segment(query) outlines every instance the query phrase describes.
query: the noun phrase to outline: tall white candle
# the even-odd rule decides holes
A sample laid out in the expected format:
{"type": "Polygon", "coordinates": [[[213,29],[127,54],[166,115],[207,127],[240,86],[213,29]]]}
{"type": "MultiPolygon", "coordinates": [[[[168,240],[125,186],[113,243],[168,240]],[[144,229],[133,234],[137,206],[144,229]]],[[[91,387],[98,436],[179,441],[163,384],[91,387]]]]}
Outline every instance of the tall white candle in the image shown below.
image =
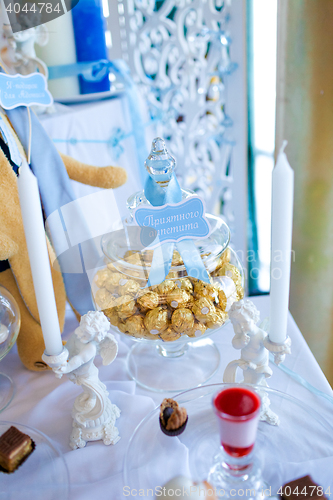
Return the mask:
{"type": "Polygon", "coordinates": [[[23,163],[19,170],[19,176],[17,182],[21,209],[32,274],[33,282],[45,345],[45,350],[48,355],[57,355],[61,353],[63,349],[54,292],[47,246],[37,180],[26,163],[25,159],[22,159],[23,163]]]}
{"type": "MultiPolygon", "coordinates": [[[[72,19],[72,14],[70,11],[45,24],[49,32],[49,42],[44,46],[35,45],[36,53],[44,62],[48,66],[53,66],[71,64],[76,62],[76,52],[72,19]]],[[[55,99],[76,96],[80,94],[78,77],[74,76],[60,79],[48,80],[48,88],[55,99]]]]}
{"type": "Polygon", "coordinates": [[[269,337],[272,342],[283,343],[286,337],[289,300],[290,276],[292,241],[293,204],[294,190],[294,173],[290,166],[284,151],[287,142],[285,140],[278,155],[276,166],[273,170],[272,181],[272,225],[271,248],[271,277],[270,300],[270,330],[269,337]]]}

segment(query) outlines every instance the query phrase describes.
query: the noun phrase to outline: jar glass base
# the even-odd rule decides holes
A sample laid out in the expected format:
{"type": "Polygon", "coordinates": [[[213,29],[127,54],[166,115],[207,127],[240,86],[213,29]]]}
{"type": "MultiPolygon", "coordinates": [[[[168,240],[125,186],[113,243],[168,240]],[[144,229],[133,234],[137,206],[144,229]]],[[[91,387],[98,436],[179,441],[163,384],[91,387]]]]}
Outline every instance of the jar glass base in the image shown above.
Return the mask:
{"type": "Polygon", "coordinates": [[[214,342],[210,339],[203,339],[198,341],[184,345],[176,350],[170,342],[170,347],[165,343],[156,347],[150,343],[135,343],[128,354],[127,361],[127,366],[129,374],[136,383],[146,389],[158,392],[178,392],[194,388],[203,384],[215,374],[219,366],[220,360],[220,354],[214,342]]]}

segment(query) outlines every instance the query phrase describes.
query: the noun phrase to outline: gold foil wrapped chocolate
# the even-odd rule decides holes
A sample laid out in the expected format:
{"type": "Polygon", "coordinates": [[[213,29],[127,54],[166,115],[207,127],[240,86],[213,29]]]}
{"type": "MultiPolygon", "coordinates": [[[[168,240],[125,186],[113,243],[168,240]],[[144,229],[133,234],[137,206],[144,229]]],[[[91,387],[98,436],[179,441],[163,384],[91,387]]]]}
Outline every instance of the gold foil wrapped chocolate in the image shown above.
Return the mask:
{"type": "Polygon", "coordinates": [[[183,265],[183,260],[180,254],[176,249],[173,253],[172,262],[172,266],[178,266],[183,265]]]}
{"type": "Polygon", "coordinates": [[[238,300],[239,300],[243,299],[244,295],[244,290],[242,286],[239,285],[237,286],[236,287],[237,296],[238,300]]]}
{"type": "Polygon", "coordinates": [[[124,295],[124,296],[119,297],[116,299],[116,303],[117,311],[118,315],[121,320],[124,320],[133,315],[137,312],[137,307],[135,301],[134,301],[132,296],[128,295],[124,295]]]}
{"type": "Polygon", "coordinates": [[[110,308],[103,310],[104,313],[108,318],[111,324],[112,325],[117,327],[119,322],[120,321],[117,313],[115,308],[113,307],[111,308],[110,308]]]}
{"type": "Polygon", "coordinates": [[[171,280],[166,280],[161,283],[161,284],[157,286],[156,291],[161,295],[166,296],[176,288],[176,284],[175,281],[171,280]]]}
{"type": "Polygon", "coordinates": [[[146,329],[144,323],[144,317],[140,315],[134,315],[130,317],[125,321],[125,327],[127,332],[130,334],[140,338],[141,337],[146,333],[146,329]]]}
{"type": "Polygon", "coordinates": [[[220,328],[227,320],[228,318],[228,314],[220,309],[216,309],[211,315],[210,314],[207,322],[206,320],[206,324],[207,328],[214,329],[220,328]]]}
{"type": "Polygon", "coordinates": [[[191,303],[192,299],[192,297],[190,293],[189,293],[185,290],[177,288],[176,288],[168,295],[167,300],[167,302],[170,307],[174,309],[181,307],[185,307],[186,305],[191,303]]]}
{"type": "Polygon", "coordinates": [[[224,311],[226,311],[225,310],[227,306],[227,297],[225,293],[222,289],[218,289],[218,307],[224,311]]]}
{"type": "Polygon", "coordinates": [[[95,301],[98,306],[103,310],[106,309],[113,307],[116,305],[116,300],[114,296],[114,295],[104,288],[101,288],[96,292],[95,297],[95,301]]]}
{"type": "Polygon", "coordinates": [[[192,330],[186,334],[190,337],[199,337],[203,335],[206,331],[207,330],[207,326],[204,324],[197,321],[195,321],[192,330]]]}
{"type": "Polygon", "coordinates": [[[131,264],[139,266],[142,266],[144,262],[142,257],[139,252],[126,256],[125,260],[131,264]]]}
{"type": "Polygon", "coordinates": [[[192,306],[192,311],[198,321],[203,323],[205,324],[209,321],[211,320],[213,313],[215,313],[215,309],[214,305],[212,301],[205,297],[200,297],[199,299],[195,301],[193,307],[192,306]]]}
{"type": "Polygon", "coordinates": [[[206,283],[202,281],[197,281],[194,285],[194,293],[196,298],[199,298],[204,297],[208,298],[212,301],[216,300],[217,296],[217,292],[213,285],[211,284],[206,283]]]}
{"type": "Polygon", "coordinates": [[[128,279],[124,277],[119,281],[119,285],[118,286],[117,291],[119,295],[129,295],[133,296],[137,294],[140,290],[140,286],[138,282],[132,279],[128,279]]]}
{"type": "Polygon", "coordinates": [[[163,341],[168,342],[169,342],[177,340],[181,337],[181,333],[177,332],[171,327],[170,327],[160,334],[160,337],[163,341]]]}
{"type": "Polygon", "coordinates": [[[241,286],[242,282],[241,276],[240,272],[237,267],[227,262],[224,266],[217,270],[217,271],[214,276],[226,276],[231,278],[234,282],[236,286],[241,286]]]}
{"type": "Polygon", "coordinates": [[[154,309],[158,307],[160,299],[158,293],[157,293],[153,291],[149,291],[145,293],[142,290],[142,295],[140,295],[137,299],[137,303],[141,311],[145,311],[154,309]]]}
{"type": "Polygon", "coordinates": [[[227,248],[222,254],[219,258],[216,265],[215,272],[226,264],[229,263],[231,254],[229,248],[227,248]]]}
{"type": "Polygon", "coordinates": [[[178,308],[173,312],[171,320],[172,328],[177,332],[181,334],[187,334],[192,331],[194,324],[194,317],[192,313],[189,309],[183,308],[178,308]]]}
{"type": "Polygon", "coordinates": [[[193,294],[193,286],[189,278],[180,278],[176,280],[175,283],[177,287],[187,291],[188,293],[193,294]]]}
{"type": "Polygon", "coordinates": [[[120,281],[127,277],[123,275],[124,274],[118,272],[112,273],[110,271],[110,274],[106,281],[105,280],[104,287],[111,293],[116,293],[120,281]]]}
{"type": "Polygon", "coordinates": [[[103,268],[105,269],[98,270],[95,276],[94,280],[97,286],[97,287],[101,288],[104,287],[105,282],[106,282],[112,273],[111,272],[108,268],[103,268]]]}
{"type": "Polygon", "coordinates": [[[169,325],[168,312],[167,310],[161,307],[156,308],[151,310],[146,313],[144,321],[145,328],[147,329],[149,333],[155,335],[160,334],[167,329],[168,325],[169,325]]]}
{"type": "Polygon", "coordinates": [[[187,275],[182,258],[178,251],[173,252],[172,268],[165,280],[157,285],[145,288],[150,270],[154,251],[145,249],[141,252],[132,250],[127,252],[122,260],[112,263],[108,263],[105,268],[98,271],[95,276],[94,283],[99,289],[95,294],[95,302],[104,312],[114,327],[127,334],[137,338],[169,342],[179,339],[181,335],[186,335],[192,338],[201,336],[209,329],[219,328],[227,319],[227,302],[225,282],[230,283],[234,291],[231,300],[240,300],[244,294],[242,286],[241,274],[238,268],[229,263],[230,257],[229,248],[217,259],[209,252],[201,256],[209,267],[212,278],[209,284],[187,275]],[[226,276],[231,279],[220,278],[226,276]]]}

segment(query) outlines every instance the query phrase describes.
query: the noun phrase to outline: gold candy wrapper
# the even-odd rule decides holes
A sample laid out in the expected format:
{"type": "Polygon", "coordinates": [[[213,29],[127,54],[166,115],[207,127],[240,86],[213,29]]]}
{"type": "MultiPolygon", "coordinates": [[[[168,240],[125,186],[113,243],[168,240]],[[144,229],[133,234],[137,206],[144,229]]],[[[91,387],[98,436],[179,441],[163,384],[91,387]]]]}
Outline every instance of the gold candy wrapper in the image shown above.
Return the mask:
{"type": "Polygon", "coordinates": [[[234,282],[236,286],[241,286],[242,280],[240,272],[237,267],[229,263],[227,263],[222,267],[215,272],[214,275],[217,276],[226,276],[231,278],[234,282]]]}
{"type": "Polygon", "coordinates": [[[133,296],[135,295],[141,290],[140,285],[136,280],[130,279],[123,278],[123,279],[119,281],[119,285],[117,289],[117,291],[119,295],[129,295],[133,296]]]}
{"type": "Polygon", "coordinates": [[[125,322],[125,324],[126,332],[136,337],[142,337],[145,333],[149,333],[146,330],[144,323],[144,317],[140,315],[136,315],[129,317],[125,322]]]}
{"type": "Polygon", "coordinates": [[[190,280],[189,278],[180,278],[176,280],[175,283],[177,287],[182,289],[186,291],[191,294],[193,294],[193,285],[190,280]]]}
{"type": "Polygon", "coordinates": [[[154,309],[158,307],[160,299],[158,294],[156,292],[152,291],[147,291],[149,292],[144,293],[137,298],[137,303],[141,311],[145,311],[154,309]]]}
{"type": "MultiPolygon", "coordinates": [[[[95,302],[104,312],[114,327],[132,337],[169,342],[176,341],[183,335],[193,338],[203,336],[207,330],[220,328],[228,319],[227,309],[228,301],[218,276],[228,276],[234,281],[236,288],[235,296],[239,301],[244,295],[241,274],[237,267],[229,263],[231,250],[227,249],[218,259],[211,273],[211,283],[205,283],[193,277],[188,277],[179,252],[174,251],[171,270],[163,282],[153,287],[145,288],[150,270],[154,250],[145,250],[141,253],[137,251],[127,251],[122,261],[107,264],[106,268],[98,270],[94,278],[94,286],[98,288],[94,295],[95,302]],[[122,273],[121,262],[125,269],[122,273]]],[[[209,258],[210,252],[202,256],[202,259],[209,258]]]]}
{"type": "Polygon", "coordinates": [[[205,283],[201,281],[197,281],[194,285],[194,293],[196,298],[206,297],[212,301],[214,301],[217,297],[217,292],[215,287],[211,284],[205,283]]]}
{"type": "Polygon", "coordinates": [[[182,289],[176,288],[168,295],[167,299],[167,303],[170,307],[174,309],[182,307],[184,307],[192,301],[192,299],[191,294],[187,292],[188,291],[182,289]]]}
{"type": "Polygon", "coordinates": [[[150,334],[157,335],[161,333],[166,330],[169,324],[168,311],[162,307],[158,307],[147,312],[144,320],[144,324],[146,328],[150,334]]]}
{"type": "Polygon", "coordinates": [[[192,330],[188,333],[186,334],[190,337],[199,337],[203,335],[206,332],[207,328],[205,324],[195,321],[192,330]]]}
{"type": "Polygon", "coordinates": [[[117,311],[118,315],[121,320],[124,320],[131,316],[137,312],[137,307],[135,302],[131,296],[129,295],[125,295],[116,299],[117,306],[117,311]]]}
{"type": "Polygon", "coordinates": [[[210,314],[207,321],[206,322],[206,327],[211,329],[215,329],[219,328],[226,322],[228,318],[228,314],[220,309],[216,309],[214,313],[210,314]]]}
{"type": "Polygon", "coordinates": [[[95,295],[95,299],[96,303],[102,310],[114,307],[115,303],[115,299],[114,295],[104,288],[100,288],[96,293],[95,295]]]}
{"type": "Polygon", "coordinates": [[[181,309],[176,309],[172,315],[171,322],[173,329],[177,332],[181,334],[187,334],[192,331],[194,324],[194,317],[192,313],[189,309],[183,308],[179,308],[181,309]]]}
{"type": "Polygon", "coordinates": [[[163,341],[168,342],[177,340],[181,337],[181,333],[176,332],[172,327],[170,327],[159,335],[161,336],[160,337],[163,341]]]}
{"type": "Polygon", "coordinates": [[[212,316],[215,312],[215,307],[212,301],[207,298],[203,297],[202,299],[202,297],[195,301],[195,302],[192,308],[192,311],[198,321],[205,324],[209,321],[211,320],[212,316]]]}

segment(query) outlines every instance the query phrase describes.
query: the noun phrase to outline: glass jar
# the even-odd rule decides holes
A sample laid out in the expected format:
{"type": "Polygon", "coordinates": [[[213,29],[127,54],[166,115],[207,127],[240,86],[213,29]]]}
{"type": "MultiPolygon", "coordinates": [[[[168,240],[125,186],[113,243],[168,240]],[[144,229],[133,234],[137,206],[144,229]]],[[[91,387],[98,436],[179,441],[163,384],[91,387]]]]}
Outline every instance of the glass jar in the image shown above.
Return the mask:
{"type": "MultiPolygon", "coordinates": [[[[209,214],[204,215],[211,229],[209,236],[203,239],[193,239],[192,250],[202,262],[207,272],[207,282],[199,280],[194,275],[189,275],[175,243],[168,247],[173,260],[166,277],[151,287],[149,279],[155,249],[143,245],[140,233],[142,229],[134,223],[134,209],[151,206],[147,195],[142,191],[131,196],[128,201],[129,215],[123,222],[123,229],[103,236],[101,241],[103,257],[92,280],[92,293],[96,309],[102,310],[109,319],[114,330],[143,345],[153,346],[158,354],[169,359],[183,356],[189,349],[188,344],[206,339],[213,332],[221,328],[228,320],[228,312],[233,302],[240,300],[244,294],[244,282],[242,268],[235,252],[229,247],[230,233],[228,226],[220,217],[209,214]]],[[[157,176],[157,184],[162,185],[170,181],[174,166],[174,161],[163,149],[163,140],[155,139],[154,153],[149,156],[146,163],[151,176],[157,176]],[[162,167],[163,176],[162,180],[156,165],[162,167]],[[169,180],[165,181],[165,174],[170,173],[169,180]],[[155,146],[162,143],[157,152],[155,146]]],[[[152,388],[150,383],[140,381],[137,374],[144,358],[151,367],[152,362],[150,348],[132,347],[129,368],[131,376],[145,387],[152,388]],[[136,355],[136,362],[130,365],[136,355]]],[[[204,349],[208,350],[206,381],[217,368],[220,356],[213,342],[201,343],[201,369],[204,349]]],[[[155,390],[184,390],[197,385],[203,381],[180,385],[175,379],[174,387],[166,386],[161,381],[156,383],[155,390]]],[[[182,201],[196,194],[189,191],[181,190],[175,179],[178,199],[182,201]]],[[[162,362],[157,358],[156,365],[162,362]]],[[[154,206],[163,205],[155,202],[154,206]]],[[[152,379],[148,373],[147,379],[152,379]]]]}

